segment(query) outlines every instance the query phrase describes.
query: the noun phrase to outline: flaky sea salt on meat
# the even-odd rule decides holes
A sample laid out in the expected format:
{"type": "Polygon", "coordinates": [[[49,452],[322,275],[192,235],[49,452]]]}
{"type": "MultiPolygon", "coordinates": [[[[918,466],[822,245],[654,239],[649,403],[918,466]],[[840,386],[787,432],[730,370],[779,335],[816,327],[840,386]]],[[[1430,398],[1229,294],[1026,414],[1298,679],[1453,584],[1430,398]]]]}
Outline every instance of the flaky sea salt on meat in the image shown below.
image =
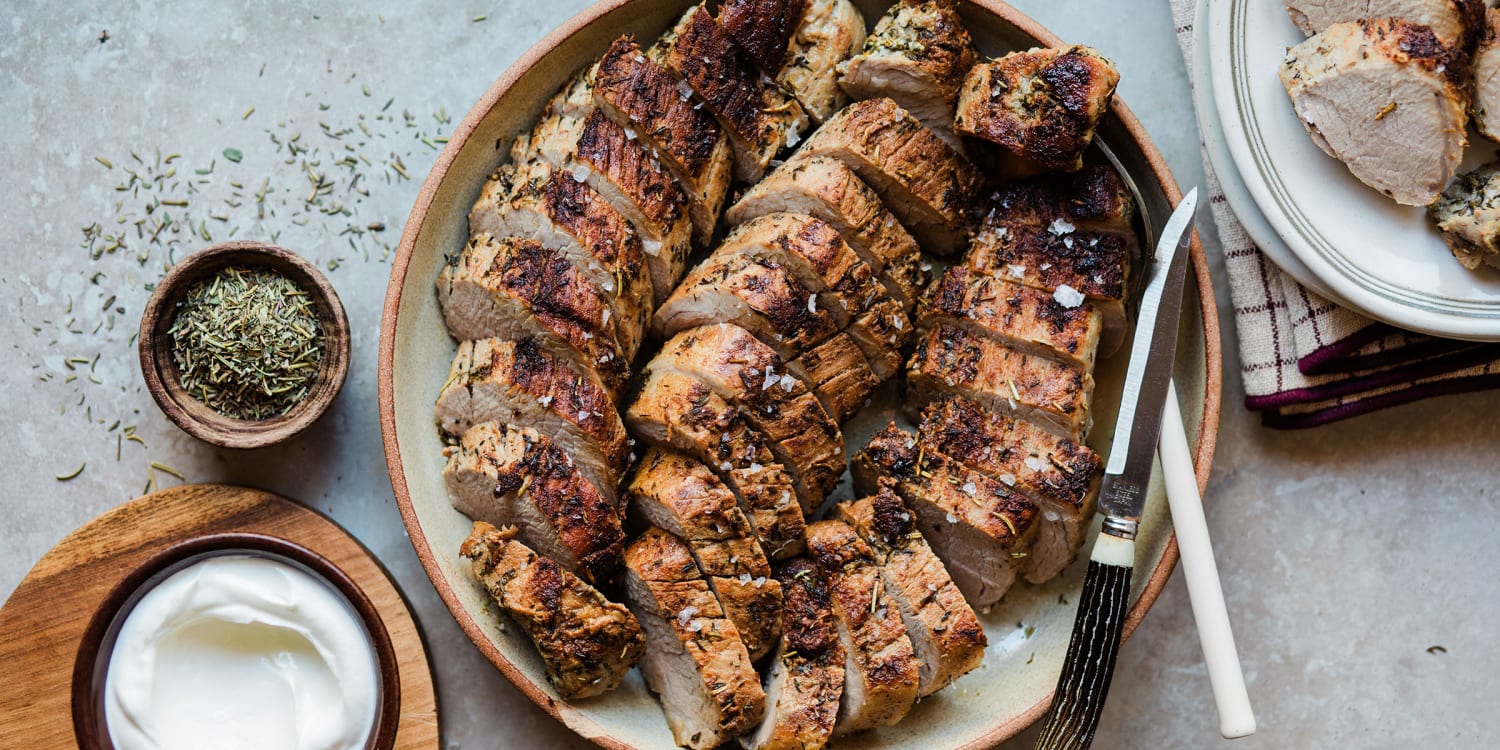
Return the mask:
{"type": "Polygon", "coordinates": [[[1085,298],[1083,294],[1075,289],[1065,284],[1058,287],[1053,294],[1054,299],[1062,306],[1070,309],[1079,307],[1084,302],[1085,298]]]}
{"type": "Polygon", "coordinates": [[[1076,230],[1076,226],[1061,218],[1056,218],[1049,227],[1049,232],[1056,236],[1060,236],[1072,233],[1076,230]]]}

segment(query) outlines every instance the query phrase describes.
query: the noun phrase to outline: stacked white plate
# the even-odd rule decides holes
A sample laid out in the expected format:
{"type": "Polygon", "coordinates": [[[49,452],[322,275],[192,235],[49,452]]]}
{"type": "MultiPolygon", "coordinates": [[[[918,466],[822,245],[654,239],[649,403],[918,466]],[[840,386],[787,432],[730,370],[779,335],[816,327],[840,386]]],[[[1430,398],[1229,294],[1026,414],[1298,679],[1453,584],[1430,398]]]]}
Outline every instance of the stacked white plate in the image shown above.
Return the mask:
{"type": "MultiPolygon", "coordinates": [[[[1230,205],[1250,235],[1268,257],[1300,283],[1337,302],[1395,326],[1443,337],[1491,341],[1500,340],[1500,271],[1470,271],[1458,265],[1421,208],[1399,206],[1356,180],[1343,164],[1327,156],[1314,144],[1297,118],[1276,73],[1287,49],[1305,38],[1287,16],[1284,4],[1273,0],[1205,0],[1198,5],[1193,76],[1197,112],[1208,155],[1230,205]]],[[[1463,170],[1495,159],[1495,146],[1471,133],[1463,170]]]]}

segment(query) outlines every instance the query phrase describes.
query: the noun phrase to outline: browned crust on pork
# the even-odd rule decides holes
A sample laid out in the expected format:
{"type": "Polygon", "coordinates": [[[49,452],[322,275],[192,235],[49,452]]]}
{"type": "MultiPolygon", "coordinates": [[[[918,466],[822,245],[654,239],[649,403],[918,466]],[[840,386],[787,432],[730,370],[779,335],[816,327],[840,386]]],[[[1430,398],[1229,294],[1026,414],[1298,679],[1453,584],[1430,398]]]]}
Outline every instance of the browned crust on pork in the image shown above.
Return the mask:
{"type": "Polygon", "coordinates": [[[740,49],[767,75],[775,76],[785,65],[789,41],[802,20],[808,0],[728,0],[721,5],[717,19],[740,49]]]}

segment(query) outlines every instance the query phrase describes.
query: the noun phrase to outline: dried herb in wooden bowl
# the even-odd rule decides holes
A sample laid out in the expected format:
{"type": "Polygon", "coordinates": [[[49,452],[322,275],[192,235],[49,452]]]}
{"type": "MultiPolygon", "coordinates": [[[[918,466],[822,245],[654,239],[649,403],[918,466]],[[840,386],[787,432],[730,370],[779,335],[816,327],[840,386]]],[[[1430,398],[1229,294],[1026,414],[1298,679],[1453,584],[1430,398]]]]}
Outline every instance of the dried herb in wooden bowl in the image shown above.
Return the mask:
{"type": "Polygon", "coordinates": [[[188,393],[225,416],[240,419],[265,419],[284,415],[303,400],[318,373],[323,354],[323,334],[312,297],[298,285],[276,271],[230,266],[194,285],[177,305],[177,312],[169,331],[172,353],[182,387],[188,393]]]}

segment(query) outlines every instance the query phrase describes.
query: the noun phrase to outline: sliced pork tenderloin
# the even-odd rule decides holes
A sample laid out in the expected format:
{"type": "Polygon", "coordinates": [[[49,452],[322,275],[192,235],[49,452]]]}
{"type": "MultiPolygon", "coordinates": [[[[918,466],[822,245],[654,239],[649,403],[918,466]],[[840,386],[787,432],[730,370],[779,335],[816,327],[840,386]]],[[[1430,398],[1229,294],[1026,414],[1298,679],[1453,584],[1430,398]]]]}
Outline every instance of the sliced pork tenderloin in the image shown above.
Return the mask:
{"type": "Polygon", "coordinates": [[[482,234],[471,237],[456,264],[443,268],[437,281],[439,300],[449,332],[460,341],[494,337],[512,340],[535,339],[547,353],[566,362],[580,373],[593,373],[612,394],[617,392],[628,376],[629,363],[604,318],[608,307],[601,294],[567,259],[536,241],[482,234]]]}
{"type": "Polygon", "coordinates": [[[1029,420],[1059,435],[1077,440],[1088,431],[1092,420],[1089,411],[1094,384],[1093,376],[1086,370],[1052,359],[1024,353],[962,328],[939,324],[920,338],[907,370],[907,411],[914,416],[928,403],[947,395],[965,396],[990,409],[1029,420]]]}
{"type": "Polygon", "coordinates": [[[532,340],[483,339],[461,343],[434,409],[439,427],[450,436],[461,437],[474,426],[493,421],[530,427],[550,435],[577,463],[580,469],[611,501],[631,458],[630,442],[612,398],[597,381],[570,368],[532,340]]]}
{"type": "Polygon", "coordinates": [[[764,180],[750,188],[726,213],[726,221],[732,225],[739,225],[761,216],[786,212],[810,215],[832,225],[846,242],[873,271],[889,295],[909,312],[928,281],[922,267],[920,248],[873,191],[841,161],[826,157],[804,157],[799,155],[776,169],[764,180]]]}
{"type": "Polygon", "coordinates": [[[1429,216],[1454,255],[1464,267],[1473,270],[1484,264],[1500,269],[1500,162],[1493,162],[1470,172],[1461,174],[1444,190],[1439,199],[1429,209],[1429,216]]]}
{"type": "Polygon", "coordinates": [[[620,514],[614,501],[599,491],[555,442],[532,429],[490,423],[476,426],[464,435],[459,445],[444,449],[448,459],[442,475],[451,502],[456,509],[473,519],[501,526],[518,526],[522,540],[586,580],[600,585],[612,580],[618,571],[624,539],[620,514]]]}
{"type": "Polygon", "coordinates": [[[765,75],[773,77],[780,73],[787,62],[788,48],[807,11],[808,0],[726,0],[720,4],[717,21],[743,52],[765,75]]]}
{"type": "Polygon", "coordinates": [[[689,8],[674,28],[661,38],[653,48],[662,63],[681,77],[716,118],[732,145],[734,178],[743,182],[756,182],[763,178],[772,160],[787,144],[790,134],[806,132],[809,123],[799,103],[773,84],[735,44],[730,33],[717,22],[703,4],[689,8]]]}
{"type": "Polygon", "coordinates": [[[780,634],[781,584],[770,577],[771,568],[732,492],[702,463],[676,451],[654,447],[647,450],[629,484],[632,510],[652,524],[685,540],[697,563],[728,617],[737,626],[751,658],[757,660],[775,646],[780,634]]]}
{"type": "Polygon", "coordinates": [[[1022,50],[973,67],[964,81],[958,102],[954,128],[958,134],[996,144],[997,168],[1005,175],[1017,177],[1051,171],[1076,171],[1083,166],[1083,155],[1109,105],[1120,77],[1111,62],[1092,48],[1076,45],[1067,48],[1022,50]]]}
{"type": "Polygon", "coordinates": [[[644,630],[646,645],[640,668],[649,688],[659,696],[676,744],[697,750],[717,747],[758,723],[765,712],[765,694],[734,622],[726,618],[708,583],[704,580],[684,541],[653,527],[625,549],[625,587],[628,604],[644,630]]]}
{"type": "Polygon", "coordinates": [[[1459,48],[1446,45],[1429,27],[1394,18],[1336,23],[1288,51],[1279,73],[1295,111],[1314,141],[1327,154],[1345,164],[1356,178],[1401,205],[1426,206],[1435,201],[1458,167],[1465,147],[1471,77],[1468,61],[1459,48]]]}
{"type": "Polygon", "coordinates": [[[1066,222],[1055,222],[1047,227],[1001,224],[987,225],[977,233],[964,262],[975,272],[1048,292],[1063,307],[1079,307],[1086,301],[1103,315],[1101,350],[1113,353],[1124,338],[1126,327],[1125,303],[1130,287],[1130,250],[1134,243],[1133,236],[1083,231],[1066,222]]]}
{"type": "Polygon", "coordinates": [[[514,539],[515,529],[500,529],[478,521],[461,547],[460,555],[470,560],[473,575],[503,610],[537,646],[549,683],[563,700],[587,698],[614,690],[644,653],[645,639],[640,624],[625,606],[608,601],[599,591],[514,539]]]}
{"type": "Polygon", "coordinates": [[[732,324],[719,324],[682,331],[665,343],[648,368],[672,372],[701,381],[725,401],[739,408],[742,418],[766,436],[768,446],[777,461],[790,468],[798,480],[804,514],[811,514],[834,489],[845,469],[843,438],[838,426],[800,379],[790,373],[782,358],[746,330],[732,324]]]}
{"type": "Polygon", "coordinates": [[[767,449],[763,435],[748,426],[737,411],[698,380],[663,371],[650,373],[624,419],[636,435],[654,445],[672,447],[708,465],[733,492],[768,556],[778,560],[800,552],[805,521],[792,476],[767,449]]]}
{"type": "Polygon", "coordinates": [[[816,294],[807,288],[783,262],[757,254],[727,254],[715,253],[692,270],[674,292],[658,308],[653,319],[653,331],[663,339],[687,329],[724,322],[739,325],[773,348],[784,360],[792,360],[837,333],[840,327],[828,305],[819,305],[816,294]]]}
{"type": "Polygon", "coordinates": [[[1303,33],[1309,36],[1319,33],[1335,23],[1373,19],[1396,18],[1427,26],[1446,43],[1465,48],[1478,30],[1485,7],[1485,0],[1285,0],[1285,5],[1292,20],[1303,33]]]}
{"type": "MultiPolygon", "coordinates": [[[[862,14],[850,0],[807,0],[805,11],[789,42],[782,67],[774,76],[777,85],[791,93],[803,107],[813,123],[823,123],[849,101],[838,84],[837,66],[860,49],[866,38],[866,25],[862,14]]],[[[749,0],[750,4],[758,4],[764,0],[749,0]]],[[[796,141],[789,141],[788,146],[795,147],[796,141]]]]}
{"type": "Polygon", "coordinates": [[[655,60],[650,59],[628,35],[615,41],[595,67],[594,101],[609,118],[634,133],[671,171],[686,194],[696,239],[705,243],[712,235],[729,188],[732,157],[729,141],[713,116],[692,103],[692,86],[655,60]]]}
{"type": "Polygon", "coordinates": [[[1038,507],[1029,499],[996,480],[966,468],[954,460],[926,446],[919,446],[916,437],[892,424],[873,437],[868,445],[855,455],[851,465],[856,490],[864,495],[878,491],[881,478],[895,480],[894,489],[915,513],[919,529],[972,607],[986,608],[999,601],[1012,586],[1037,536],[1038,507]]]}
{"type": "Polygon", "coordinates": [[[469,216],[470,231],[499,236],[516,236],[534,239],[563,256],[602,293],[609,307],[605,324],[613,327],[626,359],[633,359],[642,342],[654,303],[654,293],[640,240],[628,221],[585,182],[576,181],[569,173],[554,171],[547,163],[536,161],[517,169],[508,164],[491,176],[469,216]]]}
{"type": "Polygon", "coordinates": [[[852,526],[875,554],[886,596],[899,610],[919,664],[919,697],[929,696],[980,665],[988,641],[977,616],[919,531],[915,515],[894,491],[895,480],[883,479],[876,495],[841,503],[835,508],[834,517],[852,526]]]}
{"type": "Polygon", "coordinates": [[[1103,328],[1103,314],[1087,301],[1071,307],[1061,304],[1052,293],[1014,283],[1005,279],[979,274],[964,266],[953,266],[930,288],[918,312],[917,328],[924,332],[939,324],[957,326],[1023,352],[1056,359],[1092,372],[1103,328]]]}
{"type": "Polygon", "coordinates": [[[954,0],[900,0],[877,22],[860,52],[839,66],[841,88],[855,100],[888,97],[915,116],[956,150],[962,151],[962,145],[953,130],[955,110],[960,89],[967,73],[978,60],[970,34],[960,18],[954,0]]]}
{"type": "Polygon", "coordinates": [[[886,597],[878,563],[872,550],[847,523],[830,519],[808,526],[807,543],[809,555],[828,584],[837,633],[845,654],[845,682],[833,733],[844,735],[896,724],[910,711],[918,695],[920,666],[898,608],[886,597]]]}
{"type": "Polygon", "coordinates": [[[1472,59],[1473,81],[1471,112],[1476,128],[1481,135],[1493,142],[1500,143],[1500,8],[1486,8],[1483,17],[1483,28],[1472,59]]]}
{"type": "Polygon", "coordinates": [[[784,591],[784,606],[781,621],[783,634],[764,682],[767,705],[766,717],[752,733],[741,738],[741,744],[749,750],[818,750],[826,746],[832,734],[843,692],[846,666],[844,647],[840,640],[829,586],[813,561],[801,556],[778,564],[774,572],[784,591]]]}
{"type": "Polygon", "coordinates": [[[1041,510],[1038,535],[1022,567],[1025,578],[1032,583],[1042,583],[1061,573],[1076,557],[1085,540],[1087,529],[1093,516],[1103,464],[1096,452],[1074,440],[1057,436],[1027,422],[998,414],[960,397],[930,403],[922,412],[918,435],[920,443],[1030,497],[1041,510]]]}
{"type": "Polygon", "coordinates": [[[837,423],[842,424],[867,403],[881,381],[875,374],[857,344],[848,334],[839,333],[813,348],[788,364],[788,370],[809,386],[827,412],[837,423]]]}
{"type": "Polygon", "coordinates": [[[854,103],[827,121],[808,140],[800,152],[808,156],[827,156],[842,161],[881,196],[886,205],[928,252],[943,256],[955,254],[967,243],[973,209],[983,180],[979,172],[962,156],[910,114],[886,97],[854,103]]]}

